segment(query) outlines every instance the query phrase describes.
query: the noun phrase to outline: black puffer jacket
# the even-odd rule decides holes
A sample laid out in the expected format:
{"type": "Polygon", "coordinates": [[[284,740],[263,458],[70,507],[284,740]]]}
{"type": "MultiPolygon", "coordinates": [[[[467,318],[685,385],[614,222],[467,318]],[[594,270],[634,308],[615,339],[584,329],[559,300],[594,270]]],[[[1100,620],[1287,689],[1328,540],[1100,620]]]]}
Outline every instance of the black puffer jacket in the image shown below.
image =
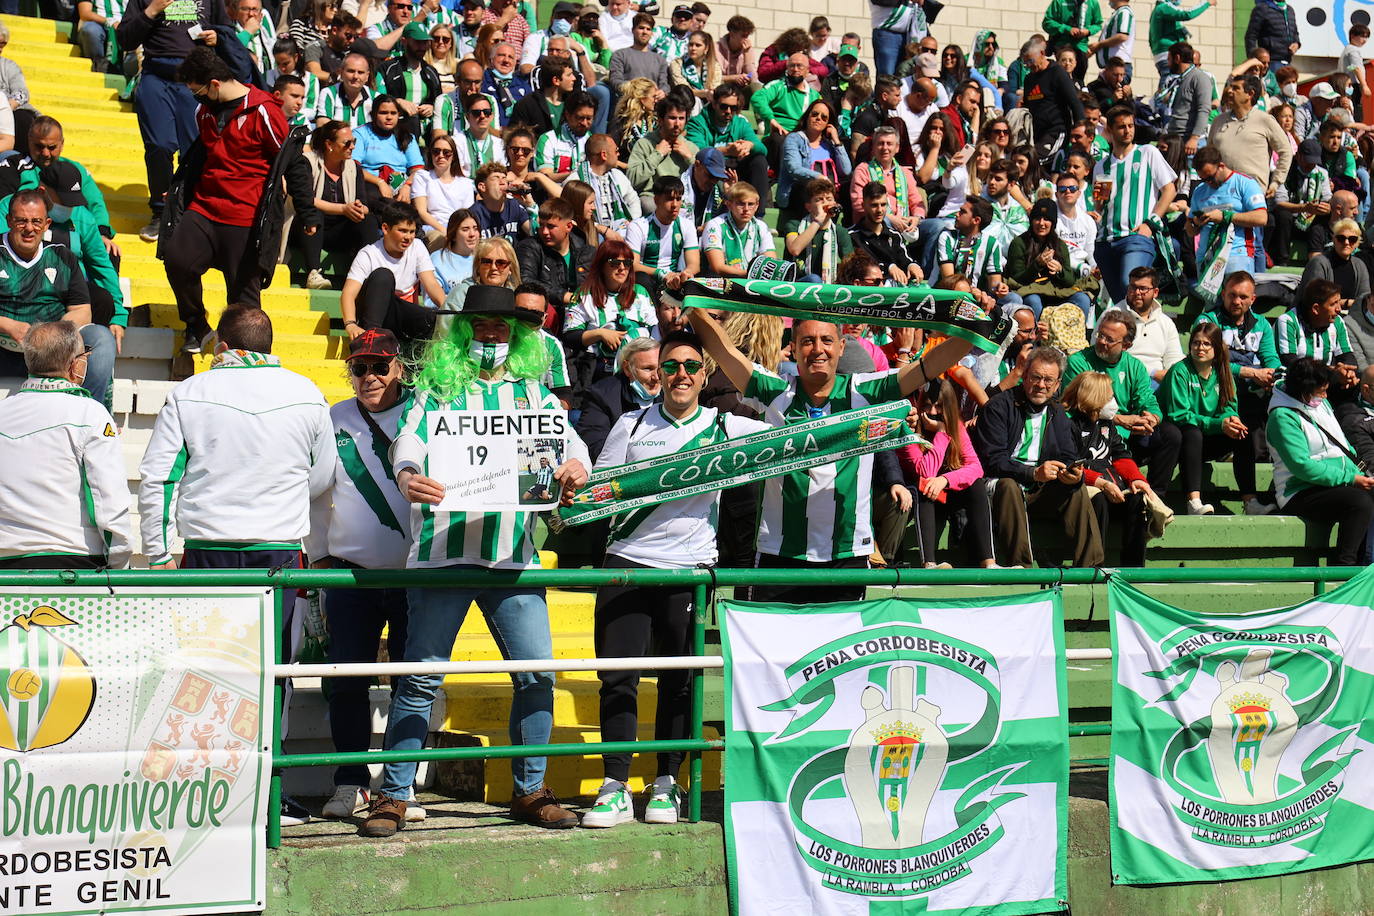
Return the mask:
{"type": "Polygon", "coordinates": [[[1290,45],[1300,42],[1295,12],[1291,4],[1286,4],[1281,8],[1270,0],[1255,0],[1245,35],[1245,46],[1247,53],[1252,54],[1258,46],[1269,51],[1272,63],[1288,64],[1293,56],[1290,45]]]}
{"type": "Polygon", "coordinates": [[[550,304],[554,306],[557,317],[553,322],[546,321],[545,327],[552,333],[561,336],[567,307],[564,303],[564,294],[576,291],[583,286],[595,249],[571,234],[569,238],[571,256],[575,277],[570,285],[567,273],[567,265],[562,256],[552,249],[545,247],[537,237],[522,239],[514,246],[523,282],[537,283],[544,287],[550,304]]]}

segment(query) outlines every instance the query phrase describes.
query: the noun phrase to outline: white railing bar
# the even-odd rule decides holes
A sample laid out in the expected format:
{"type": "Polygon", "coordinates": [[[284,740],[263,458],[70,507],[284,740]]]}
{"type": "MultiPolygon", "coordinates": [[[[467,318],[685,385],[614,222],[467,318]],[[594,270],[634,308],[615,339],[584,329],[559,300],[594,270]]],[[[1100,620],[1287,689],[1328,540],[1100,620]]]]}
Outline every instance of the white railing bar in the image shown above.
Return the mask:
{"type": "Polygon", "coordinates": [[[1066,649],[1066,660],[1072,661],[1077,660],[1109,660],[1113,657],[1110,649],[1102,648],[1089,648],[1087,649],[1066,649]]]}
{"type": "Polygon", "coordinates": [[[274,678],[301,677],[360,677],[384,675],[455,674],[485,674],[552,671],[616,671],[650,669],[665,670],[690,669],[724,669],[724,658],[718,655],[702,656],[637,657],[592,659],[491,660],[454,662],[408,662],[317,664],[285,664],[272,666],[274,678]]]}

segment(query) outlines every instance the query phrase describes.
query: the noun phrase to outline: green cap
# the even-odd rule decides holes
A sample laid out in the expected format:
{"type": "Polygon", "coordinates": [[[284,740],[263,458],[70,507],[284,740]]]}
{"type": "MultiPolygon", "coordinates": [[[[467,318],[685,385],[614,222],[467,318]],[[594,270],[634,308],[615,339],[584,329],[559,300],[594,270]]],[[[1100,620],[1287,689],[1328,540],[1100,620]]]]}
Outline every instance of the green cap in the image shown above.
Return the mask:
{"type": "Polygon", "coordinates": [[[405,26],[402,32],[402,37],[408,39],[428,41],[432,39],[428,28],[420,22],[412,21],[405,26]]]}
{"type": "Polygon", "coordinates": [[[857,59],[859,56],[859,51],[854,45],[846,44],[841,46],[837,54],[837,58],[850,57],[857,59]]]}

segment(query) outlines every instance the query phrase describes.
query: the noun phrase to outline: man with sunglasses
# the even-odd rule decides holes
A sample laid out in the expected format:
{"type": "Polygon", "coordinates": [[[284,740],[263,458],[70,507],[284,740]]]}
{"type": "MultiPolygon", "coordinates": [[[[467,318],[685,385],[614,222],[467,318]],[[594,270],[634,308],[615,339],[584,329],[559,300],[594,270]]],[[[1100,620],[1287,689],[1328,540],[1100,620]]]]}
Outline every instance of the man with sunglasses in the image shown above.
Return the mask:
{"type": "MultiPolygon", "coordinates": [[[[897,370],[849,375],[837,371],[845,345],[839,326],[830,322],[807,319],[793,323],[792,352],[798,375],[786,380],[756,365],[735,346],[718,321],[699,308],[690,315],[691,324],[731,383],[744,394],[744,403],[757,411],[773,427],[782,427],[862,407],[902,399],[953,366],[972,349],[968,342],[953,336],[897,370]]],[[[759,568],[865,568],[875,546],[871,510],[873,455],[867,455],[769,479],[765,483],[758,543],[759,568]]],[[[863,599],[863,587],[754,588],[754,600],[810,603],[863,599]]]]}
{"type": "Polygon", "coordinates": [[[129,498],[121,444],[111,414],[81,388],[90,355],[75,324],[62,320],[31,326],[22,347],[27,380],[0,404],[0,459],[8,470],[0,479],[0,568],[52,568],[75,569],[123,568],[129,564],[129,498]]]}
{"type": "Polygon", "coordinates": [[[503,141],[494,131],[496,106],[485,95],[473,94],[463,98],[465,129],[452,135],[456,150],[456,161],[463,176],[473,176],[481,167],[489,162],[506,163],[506,153],[503,141]]]}
{"type": "MultiPolygon", "coordinates": [[[[698,406],[706,378],[701,340],[687,331],[667,333],[658,349],[656,366],[663,400],[625,411],[611,428],[597,460],[600,469],[677,453],[772,429],[772,424],[698,406]]],[[[612,522],[604,567],[688,569],[717,564],[716,522],[719,514],[719,490],[617,516],[612,522]]],[[[593,617],[598,658],[645,657],[655,645],[661,652],[690,654],[693,612],[691,588],[616,587],[599,590],[593,617]]],[[[640,671],[601,671],[600,718],[603,741],[634,741],[638,735],[637,696],[640,671]]],[[[604,779],[593,808],[582,819],[583,828],[609,828],[634,821],[633,802],[628,786],[632,754],[605,755],[604,779]]],[[[688,735],[692,677],[686,670],[659,673],[655,735],[658,740],[682,738],[688,735]]],[[[677,752],[658,754],[657,779],[646,788],[645,823],[675,824],[680,816],[683,793],[676,782],[685,754],[677,752]]]]}
{"type": "Polygon", "coordinates": [[[403,115],[402,122],[416,139],[422,136],[422,123],[434,116],[436,100],[444,93],[437,70],[424,59],[430,48],[431,39],[427,26],[413,21],[402,29],[401,56],[392,58],[382,65],[378,73],[387,94],[392,95],[403,115]]]}
{"type": "Polygon", "coordinates": [[[724,167],[735,171],[738,178],[746,181],[756,188],[766,188],[768,184],[767,150],[743,114],[744,96],[738,85],[724,82],[714,90],[711,103],[687,121],[686,138],[700,149],[712,147],[720,151],[724,159],[724,167]]]}
{"type": "Polygon", "coordinates": [[[1064,172],[1058,175],[1055,182],[1055,199],[1059,213],[1056,228],[1057,234],[1069,250],[1071,268],[1081,277],[1100,276],[1095,259],[1095,247],[1098,230],[1098,224],[1085,205],[1083,197],[1084,182],[1072,173],[1064,172]]]}
{"type": "Polygon", "coordinates": [[[366,28],[365,36],[373,42],[379,52],[395,57],[402,53],[402,47],[400,43],[405,27],[413,20],[416,3],[412,0],[389,0],[387,7],[387,16],[381,21],[366,28]]]}
{"type": "Polygon", "coordinates": [[[363,30],[362,23],[353,15],[340,9],[331,21],[324,41],[315,42],[304,49],[303,58],[307,71],[314,75],[323,87],[331,85],[336,79],[345,57],[363,30]]]}
{"type": "MultiPolygon", "coordinates": [[[[386,329],[371,329],[350,341],[346,365],[354,397],[335,404],[329,413],[337,450],[330,489],[311,504],[311,532],[304,545],[313,568],[404,569],[411,545],[408,503],[399,491],[386,455],[412,392],[402,384],[403,372],[397,337],[386,329]]],[[[329,621],[329,663],[376,662],[383,626],[387,629],[388,656],[393,659],[403,658],[408,608],[405,589],[370,589],[330,588],[323,593],[329,621]]],[[[367,679],[334,677],[327,684],[330,732],[336,752],[365,751],[371,746],[372,724],[367,679]]],[[[341,766],[334,771],[334,792],[321,811],[325,818],[349,818],[368,806],[370,777],[366,765],[341,766]]],[[[412,803],[407,805],[406,818],[411,822],[424,819],[424,809],[412,803]]]]}
{"type": "MultiPolygon", "coordinates": [[[[485,93],[482,89],[486,72],[476,60],[468,59],[459,62],[455,75],[455,89],[436,98],[434,116],[431,125],[431,137],[453,134],[462,129],[468,121],[466,109],[469,99],[475,96],[484,98],[491,106],[494,113],[497,109],[497,103],[494,97],[485,93]]],[[[493,120],[488,126],[495,126],[493,120]]]]}

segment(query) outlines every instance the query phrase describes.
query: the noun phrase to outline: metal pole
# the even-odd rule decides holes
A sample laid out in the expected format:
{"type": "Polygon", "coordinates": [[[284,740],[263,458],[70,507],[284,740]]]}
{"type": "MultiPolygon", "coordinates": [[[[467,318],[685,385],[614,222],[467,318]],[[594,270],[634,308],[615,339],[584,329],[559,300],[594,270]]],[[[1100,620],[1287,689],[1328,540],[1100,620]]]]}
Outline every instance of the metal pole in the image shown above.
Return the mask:
{"type": "MultiPolygon", "coordinates": [[[[708,587],[703,583],[699,583],[694,587],[693,604],[693,654],[704,662],[707,615],[708,587]]],[[[695,823],[701,819],[703,763],[700,750],[689,751],[690,771],[689,804],[688,820],[695,823]]],[[[704,671],[692,673],[692,683],[691,738],[700,742],[704,733],[704,671]]]]}
{"type": "Polygon", "coordinates": [[[504,673],[554,671],[663,670],[706,668],[719,669],[725,667],[722,656],[651,656],[614,659],[573,659],[491,660],[459,662],[403,662],[315,664],[284,664],[276,666],[273,674],[277,679],[292,677],[357,677],[387,675],[504,673]]]}
{"type": "Polygon", "coordinates": [[[653,753],[679,751],[718,751],[723,749],[725,741],[717,739],[672,740],[572,743],[568,744],[479,746],[456,748],[422,748],[406,751],[381,751],[335,752],[284,755],[274,761],[278,768],[329,766],[435,760],[503,759],[534,756],[595,756],[620,753],[653,753]]]}
{"type": "MultiPolygon", "coordinates": [[[[281,846],[281,814],[282,778],[278,769],[278,762],[282,756],[282,742],[281,725],[284,702],[284,683],[278,679],[273,686],[273,717],[270,724],[272,731],[272,751],[273,765],[269,791],[267,821],[267,847],[273,849],[281,846]]],[[[274,647],[274,664],[280,667],[283,657],[283,634],[284,616],[282,604],[283,594],[282,589],[273,589],[274,647]]]]}

